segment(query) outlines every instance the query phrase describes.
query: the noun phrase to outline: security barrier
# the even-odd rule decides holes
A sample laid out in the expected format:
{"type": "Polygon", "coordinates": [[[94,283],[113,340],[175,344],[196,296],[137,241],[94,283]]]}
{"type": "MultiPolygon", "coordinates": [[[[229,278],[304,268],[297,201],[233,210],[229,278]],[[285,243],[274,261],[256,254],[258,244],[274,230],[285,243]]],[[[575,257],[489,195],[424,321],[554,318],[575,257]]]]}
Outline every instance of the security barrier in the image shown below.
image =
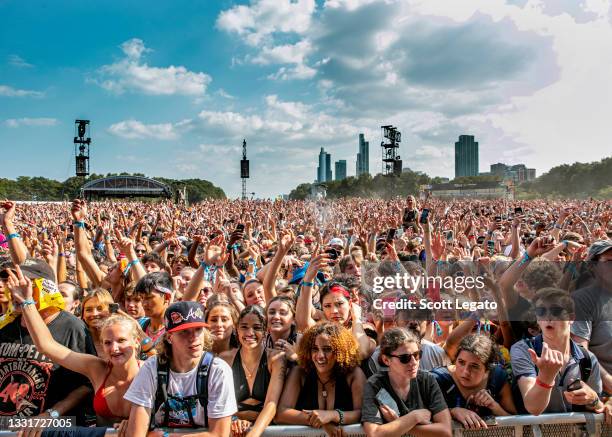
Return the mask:
{"type": "MultiPolygon", "coordinates": [[[[524,415],[497,417],[497,425],[481,430],[467,430],[455,422],[453,426],[453,437],[593,437],[612,437],[612,426],[605,425],[603,414],[577,413],[565,413],[563,414],[548,414],[537,416],[524,415]]],[[[321,430],[304,426],[290,426],[277,425],[268,427],[264,433],[264,437],[325,437],[326,433],[321,430]]],[[[364,437],[365,433],[361,425],[356,424],[342,427],[347,437],[364,437]]],[[[16,432],[6,431],[0,431],[0,437],[11,437],[16,436],[16,432]]],[[[116,435],[116,429],[107,429],[106,436],[116,435]]],[[[187,432],[199,432],[199,430],[192,430],[187,432]]],[[[183,429],[176,432],[185,432],[187,430],[183,429]]]]}

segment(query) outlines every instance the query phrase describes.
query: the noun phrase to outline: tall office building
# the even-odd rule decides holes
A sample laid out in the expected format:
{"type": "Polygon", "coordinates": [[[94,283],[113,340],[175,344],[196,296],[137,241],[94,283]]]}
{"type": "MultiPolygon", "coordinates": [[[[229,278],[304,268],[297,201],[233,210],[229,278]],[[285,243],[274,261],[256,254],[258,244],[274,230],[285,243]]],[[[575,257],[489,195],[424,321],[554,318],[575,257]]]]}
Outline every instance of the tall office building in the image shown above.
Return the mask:
{"type": "Polygon", "coordinates": [[[340,181],[344,179],[346,179],[346,173],[347,165],[346,160],[339,160],[335,162],[335,179],[336,181],[340,181]]]}
{"type": "Polygon", "coordinates": [[[468,176],[477,176],[479,173],[479,161],[478,142],[474,142],[474,136],[470,135],[460,135],[458,140],[455,144],[455,177],[468,176]]]}
{"type": "Polygon", "coordinates": [[[333,180],[332,179],[331,158],[330,154],[325,152],[322,146],[319,155],[319,165],[317,169],[317,182],[322,183],[333,180]]]}
{"type": "Polygon", "coordinates": [[[359,137],[359,151],[357,155],[356,168],[356,175],[359,176],[362,174],[369,174],[369,142],[365,141],[364,134],[360,132],[359,137]]]}

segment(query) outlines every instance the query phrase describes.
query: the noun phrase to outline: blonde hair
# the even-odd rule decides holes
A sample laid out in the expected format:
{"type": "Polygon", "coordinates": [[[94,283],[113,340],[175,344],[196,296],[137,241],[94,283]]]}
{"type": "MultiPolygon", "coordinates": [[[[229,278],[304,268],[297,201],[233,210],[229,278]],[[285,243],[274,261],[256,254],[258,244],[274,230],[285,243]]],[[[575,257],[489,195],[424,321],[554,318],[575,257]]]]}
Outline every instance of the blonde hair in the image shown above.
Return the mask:
{"type": "Polygon", "coordinates": [[[139,324],[135,319],[123,312],[121,312],[112,315],[102,322],[100,329],[100,337],[104,337],[102,334],[106,328],[119,324],[129,329],[130,333],[134,339],[137,343],[140,350],[140,345],[142,341],[146,336],[144,332],[141,328],[139,324]]]}
{"type": "Polygon", "coordinates": [[[108,308],[111,305],[109,304],[114,303],[113,297],[108,290],[101,288],[97,288],[84,295],[82,302],[81,308],[82,308],[81,314],[81,318],[83,318],[85,306],[88,301],[94,298],[98,299],[100,303],[108,308]]]}
{"type": "MultiPolygon", "coordinates": [[[[160,341],[156,348],[160,363],[165,364],[166,362],[170,363],[172,359],[172,344],[168,340],[168,332],[163,334],[162,342],[160,341]]],[[[207,352],[212,351],[213,345],[213,338],[211,333],[207,328],[203,328],[203,353],[207,352]]]]}

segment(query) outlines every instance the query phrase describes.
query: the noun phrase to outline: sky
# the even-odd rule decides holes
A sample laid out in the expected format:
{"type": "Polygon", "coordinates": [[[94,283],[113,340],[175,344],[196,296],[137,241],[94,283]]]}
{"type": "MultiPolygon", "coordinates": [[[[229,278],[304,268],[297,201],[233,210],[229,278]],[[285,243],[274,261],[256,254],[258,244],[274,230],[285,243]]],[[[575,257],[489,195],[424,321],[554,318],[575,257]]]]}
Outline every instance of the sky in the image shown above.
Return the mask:
{"type": "Polygon", "coordinates": [[[91,173],[126,172],[179,179],[203,178],[222,188],[230,198],[241,195],[239,163],[243,138],[247,141],[252,173],[246,188],[260,198],[286,194],[299,184],[315,180],[319,149],[324,147],[334,161],[346,159],[348,176],[354,175],[359,133],[363,132],[370,143],[370,172],[381,172],[381,125],[394,124],[403,135],[399,153],[405,166],[432,176],[454,177],[454,143],[461,134],[473,134],[479,143],[481,173],[494,163],[523,163],[541,173],[563,163],[596,161],[610,155],[612,132],[612,10],[609,0],[252,0],[237,2],[226,0],[97,2],[0,0],[0,151],[3,163],[0,177],[39,176],[62,180],[74,175],[74,119],[91,119],[91,173]]]}

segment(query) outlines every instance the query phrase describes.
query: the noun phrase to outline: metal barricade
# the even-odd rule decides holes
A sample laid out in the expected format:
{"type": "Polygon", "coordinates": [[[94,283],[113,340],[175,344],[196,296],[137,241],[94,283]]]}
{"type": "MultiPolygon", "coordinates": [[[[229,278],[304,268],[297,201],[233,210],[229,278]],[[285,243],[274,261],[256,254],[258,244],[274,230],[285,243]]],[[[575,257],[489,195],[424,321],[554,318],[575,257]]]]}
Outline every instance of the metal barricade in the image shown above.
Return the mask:
{"type": "MultiPolygon", "coordinates": [[[[605,426],[602,414],[576,413],[566,413],[562,414],[546,414],[538,416],[525,415],[496,417],[497,425],[481,430],[467,430],[457,423],[453,423],[453,437],[460,437],[607,437],[612,437],[612,426],[605,426]]],[[[325,431],[305,426],[293,426],[275,425],[267,428],[263,435],[265,437],[326,437],[325,431]]],[[[356,424],[343,427],[347,437],[364,437],[365,433],[361,425],[356,424]]],[[[14,437],[17,433],[10,431],[0,431],[0,437],[14,437]]],[[[198,432],[202,430],[170,430],[170,432],[198,432]]],[[[108,428],[106,435],[116,434],[116,430],[108,428]]]]}

